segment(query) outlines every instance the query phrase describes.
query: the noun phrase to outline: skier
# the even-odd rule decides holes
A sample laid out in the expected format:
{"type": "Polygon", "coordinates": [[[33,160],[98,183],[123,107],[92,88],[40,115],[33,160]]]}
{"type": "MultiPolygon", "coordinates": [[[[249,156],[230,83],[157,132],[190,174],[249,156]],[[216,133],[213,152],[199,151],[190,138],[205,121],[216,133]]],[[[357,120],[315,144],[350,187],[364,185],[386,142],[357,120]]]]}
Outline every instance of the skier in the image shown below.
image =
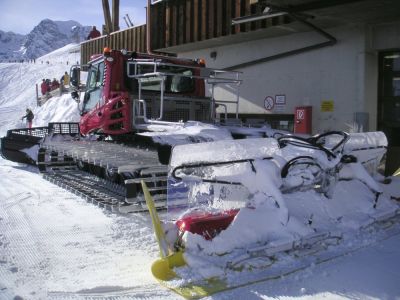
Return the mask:
{"type": "Polygon", "coordinates": [[[22,117],[21,121],[22,120],[25,118],[26,118],[28,127],[30,130],[32,127],[32,120],[34,119],[34,115],[32,111],[28,108],[26,110],[26,115],[22,117]]]}
{"type": "Polygon", "coordinates": [[[89,34],[87,38],[87,40],[93,39],[101,36],[101,34],[96,28],[96,26],[93,26],[92,29],[89,34]]]}

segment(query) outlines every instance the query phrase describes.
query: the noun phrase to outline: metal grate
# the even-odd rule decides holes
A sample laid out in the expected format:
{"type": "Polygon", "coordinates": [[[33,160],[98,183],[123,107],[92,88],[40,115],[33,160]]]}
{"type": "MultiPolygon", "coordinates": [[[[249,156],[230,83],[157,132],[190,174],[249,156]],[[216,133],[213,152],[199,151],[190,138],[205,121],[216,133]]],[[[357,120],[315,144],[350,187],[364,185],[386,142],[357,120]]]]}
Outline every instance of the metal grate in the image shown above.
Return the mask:
{"type": "Polygon", "coordinates": [[[200,120],[209,122],[210,120],[210,104],[208,103],[200,102],[196,102],[195,105],[196,109],[195,110],[195,120],[200,120]]]}
{"type": "Polygon", "coordinates": [[[79,124],[79,123],[61,122],[55,122],[53,123],[49,123],[49,132],[57,134],[62,134],[77,135],[80,133],[79,124]]]}
{"type": "Polygon", "coordinates": [[[35,127],[30,129],[28,128],[14,129],[8,130],[8,132],[7,136],[10,136],[11,134],[26,135],[38,137],[45,137],[48,133],[48,127],[35,127]]]}
{"type": "MultiPolygon", "coordinates": [[[[164,106],[163,121],[178,122],[182,121],[185,122],[189,120],[208,122],[210,121],[210,105],[209,101],[196,101],[192,99],[185,100],[164,101],[164,106]]],[[[161,113],[159,111],[160,101],[156,100],[146,100],[146,117],[150,119],[157,119],[161,113]]]]}

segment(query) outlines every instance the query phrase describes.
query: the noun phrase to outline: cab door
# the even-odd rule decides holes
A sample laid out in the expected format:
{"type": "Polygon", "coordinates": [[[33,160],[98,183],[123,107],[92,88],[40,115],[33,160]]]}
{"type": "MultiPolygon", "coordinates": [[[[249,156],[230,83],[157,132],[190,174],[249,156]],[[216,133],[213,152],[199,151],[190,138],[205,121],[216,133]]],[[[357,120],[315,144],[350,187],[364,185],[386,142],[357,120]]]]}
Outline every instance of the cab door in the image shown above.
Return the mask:
{"type": "Polygon", "coordinates": [[[104,104],[102,100],[103,99],[104,81],[104,62],[102,61],[98,63],[91,65],[89,69],[86,88],[86,92],[84,97],[82,109],[82,113],[84,116],[81,121],[81,127],[83,126],[85,132],[101,131],[101,126],[103,122],[103,114],[104,104]]]}

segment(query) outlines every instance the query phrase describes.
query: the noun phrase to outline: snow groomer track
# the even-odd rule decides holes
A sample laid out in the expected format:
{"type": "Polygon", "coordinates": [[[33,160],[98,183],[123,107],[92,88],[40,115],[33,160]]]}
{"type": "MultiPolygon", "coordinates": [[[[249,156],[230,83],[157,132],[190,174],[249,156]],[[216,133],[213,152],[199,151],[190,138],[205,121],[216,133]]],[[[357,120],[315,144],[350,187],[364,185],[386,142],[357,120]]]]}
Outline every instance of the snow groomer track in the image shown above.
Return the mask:
{"type": "Polygon", "coordinates": [[[167,175],[167,166],[160,164],[156,152],[145,149],[129,147],[123,145],[107,142],[78,140],[58,141],[48,138],[41,144],[38,157],[39,170],[43,173],[44,178],[100,206],[115,212],[125,213],[147,211],[144,198],[138,187],[143,179],[150,187],[150,191],[156,200],[158,208],[164,208],[166,203],[167,175]]]}

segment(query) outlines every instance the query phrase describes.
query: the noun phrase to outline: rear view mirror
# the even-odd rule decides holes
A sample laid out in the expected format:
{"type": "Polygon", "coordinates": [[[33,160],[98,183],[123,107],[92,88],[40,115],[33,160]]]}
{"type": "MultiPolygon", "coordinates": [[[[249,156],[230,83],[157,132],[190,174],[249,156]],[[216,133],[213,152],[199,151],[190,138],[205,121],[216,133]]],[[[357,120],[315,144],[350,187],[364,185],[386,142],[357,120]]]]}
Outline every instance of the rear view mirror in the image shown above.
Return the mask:
{"type": "Polygon", "coordinates": [[[80,67],[75,67],[71,69],[71,78],[70,82],[73,87],[78,88],[79,88],[80,78],[80,67]]]}
{"type": "Polygon", "coordinates": [[[75,101],[79,103],[80,101],[80,97],[77,91],[73,91],[71,94],[71,96],[75,101]]]}

